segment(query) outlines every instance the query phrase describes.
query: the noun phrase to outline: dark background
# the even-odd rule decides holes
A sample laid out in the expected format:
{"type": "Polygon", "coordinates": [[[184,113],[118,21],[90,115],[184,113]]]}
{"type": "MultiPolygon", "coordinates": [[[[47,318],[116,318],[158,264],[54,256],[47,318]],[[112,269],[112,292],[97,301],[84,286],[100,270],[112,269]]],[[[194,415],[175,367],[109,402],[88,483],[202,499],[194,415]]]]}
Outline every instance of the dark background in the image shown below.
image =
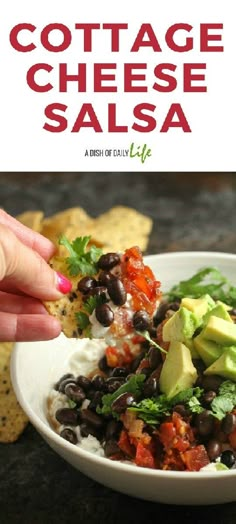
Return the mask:
{"type": "MultiPolygon", "coordinates": [[[[79,205],[94,217],[115,205],[121,204],[133,207],[151,217],[155,221],[147,252],[147,254],[171,251],[202,250],[222,251],[236,253],[236,173],[192,173],[188,174],[160,173],[44,173],[22,174],[0,173],[0,206],[13,215],[29,210],[42,209],[47,216],[63,209],[79,205]]],[[[86,523],[112,523],[116,524],[157,522],[191,524],[211,522],[222,524],[236,524],[236,503],[211,506],[196,506],[170,506],[138,500],[115,492],[98,484],[76,471],[50,449],[29,424],[24,433],[15,444],[0,444],[0,524],[18,523],[23,524],[86,523]]]]}

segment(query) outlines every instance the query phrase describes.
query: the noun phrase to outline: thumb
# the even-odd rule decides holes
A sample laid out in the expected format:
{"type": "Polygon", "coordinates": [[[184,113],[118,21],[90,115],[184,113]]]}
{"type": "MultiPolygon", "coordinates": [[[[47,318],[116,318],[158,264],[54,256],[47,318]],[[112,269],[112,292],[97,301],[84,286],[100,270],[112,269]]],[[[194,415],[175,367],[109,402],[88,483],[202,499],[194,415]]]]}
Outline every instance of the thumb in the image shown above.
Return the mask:
{"type": "Polygon", "coordinates": [[[5,287],[9,285],[9,288],[15,288],[26,294],[41,300],[55,300],[61,298],[62,295],[67,293],[71,290],[72,286],[71,282],[64,276],[52,270],[42,257],[36,252],[20,242],[13,232],[4,226],[0,225],[0,282],[4,281],[5,287]]]}

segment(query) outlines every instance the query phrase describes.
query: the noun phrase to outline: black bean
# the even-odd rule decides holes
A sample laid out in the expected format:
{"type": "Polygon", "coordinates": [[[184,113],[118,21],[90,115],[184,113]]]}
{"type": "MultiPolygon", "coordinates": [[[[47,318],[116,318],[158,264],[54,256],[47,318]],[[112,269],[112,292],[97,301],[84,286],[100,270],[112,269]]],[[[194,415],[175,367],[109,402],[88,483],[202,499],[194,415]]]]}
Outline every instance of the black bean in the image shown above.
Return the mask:
{"type": "Polygon", "coordinates": [[[194,358],[196,359],[193,359],[193,364],[194,366],[197,370],[198,374],[203,374],[203,373],[206,368],[205,364],[204,363],[201,359],[197,358],[194,358]]]}
{"type": "Polygon", "coordinates": [[[222,431],[226,434],[230,434],[236,427],[236,415],[232,413],[228,413],[224,418],[221,423],[221,427],[222,431]]]}
{"type": "Polygon", "coordinates": [[[82,375],[79,375],[76,379],[77,384],[86,392],[90,389],[91,385],[91,380],[88,378],[82,375]]]}
{"type": "Polygon", "coordinates": [[[80,426],[80,431],[81,437],[87,437],[90,435],[91,435],[97,438],[100,439],[101,433],[100,429],[96,428],[95,427],[90,425],[86,422],[82,422],[80,426]]]}
{"type": "Polygon", "coordinates": [[[149,376],[150,375],[152,371],[150,367],[149,366],[145,366],[141,368],[136,371],[136,374],[142,374],[146,376],[149,376]]]}
{"type": "Polygon", "coordinates": [[[107,327],[108,327],[113,323],[114,319],[114,314],[111,308],[108,304],[99,304],[95,309],[95,316],[102,326],[107,327]]]}
{"type": "Polygon", "coordinates": [[[202,386],[205,391],[214,391],[217,393],[221,384],[223,381],[223,379],[217,375],[210,375],[208,376],[203,376],[202,381],[202,386]]]}
{"type": "Polygon", "coordinates": [[[152,325],[150,325],[149,330],[148,329],[150,337],[153,339],[154,337],[154,340],[157,336],[157,328],[152,325]]]}
{"type": "Polygon", "coordinates": [[[56,411],[55,416],[56,420],[61,424],[66,425],[77,426],[78,424],[78,413],[75,409],[69,408],[61,408],[56,411]]]}
{"type": "Polygon", "coordinates": [[[154,326],[156,326],[162,322],[165,318],[165,314],[169,306],[170,305],[166,302],[162,302],[159,306],[154,316],[153,320],[154,326]]]}
{"type": "Polygon", "coordinates": [[[126,377],[128,372],[126,368],[122,367],[114,367],[111,373],[112,378],[113,377],[126,377]]]}
{"type": "Polygon", "coordinates": [[[121,452],[121,451],[117,443],[114,439],[109,439],[111,440],[107,440],[104,445],[104,453],[106,457],[109,457],[118,453],[119,455],[121,452]]]}
{"type": "Polygon", "coordinates": [[[156,378],[152,377],[154,378],[149,377],[144,384],[143,389],[143,393],[146,398],[151,397],[156,394],[157,390],[157,382],[156,378]]]}
{"type": "Polygon", "coordinates": [[[221,452],[221,443],[216,439],[210,439],[206,446],[207,451],[210,461],[214,461],[220,456],[221,452]]]}
{"type": "Polygon", "coordinates": [[[176,412],[184,419],[188,418],[190,414],[190,410],[187,409],[185,405],[181,404],[176,404],[173,409],[174,409],[175,413],[176,412]]]}
{"type": "Polygon", "coordinates": [[[94,389],[97,390],[101,391],[105,389],[105,380],[102,376],[97,374],[96,376],[95,374],[91,380],[91,384],[94,389]]]}
{"type": "Polygon", "coordinates": [[[105,254],[100,257],[97,264],[100,269],[107,270],[111,269],[120,263],[120,257],[118,253],[111,252],[105,254]]]}
{"type": "Polygon", "coordinates": [[[153,347],[150,347],[147,356],[150,368],[153,370],[157,368],[157,367],[161,362],[162,360],[160,352],[157,348],[153,347]]]}
{"type": "Polygon", "coordinates": [[[216,392],[214,391],[206,391],[203,395],[201,399],[201,402],[203,406],[209,407],[216,396],[216,392]]]}
{"type": "Polygon", "coordinates": [[[68,378],[64,380],[60,383],[58,390],[61,393],[65,394],[65,388],[68,384],[72,384],[76,385],[76,379],[72,378],[68,378]]]}
{"type": "Polygon", "coordinates": [[[84,276],[79,282],[77,286],[77,288],[82,294],[86,294],[97,286],[97,281],[93,278],[88,276],[84,276]]]}
{"type": "Polygon", "coordinates": [[[110,368],[109,367],[107,363],[107,359],[105,354],[100,360],[99,359],[98,366],[99,368],[102,372],[107,373],[110,368]]]}
{"type": "Polygon", "coordinates": [[[194,420],[194,424],[197,430],[198,434],[202,436],[202,437],[206,437],[210,435],[213,431],[214,427],[214,417],[209,410],[205,410],[195,416],[194,420]]]}
{"type": "Polygon", "coordinates": [[[96,411],[96,408],[102,404],[102,398],[104,394],[104,392],[100,391],[94,391],[93,395],[92,396],[91,400],[89,404],[89,409],[96,411]]]}
{"type": "Polygon", "coordinates": [[[107,298],[107,294],[106,296],[107,290],[105,286],[98,286],[93,289],[90,290],[84,297],[85,301],[86,300],[92,296],[101,296],[105,301],[107,298]]]}
{"type": "Polygon", "coordinates": [[[124,286],[120,279],[116,278],[108,282],[108,287],[107,285],[109,295],[111,299],[115,305],[121,306],[125,304],[127,298],[127,294],[125,290],[124,286]]]}
{"type": "Polygon", "coordinates": [[[222,452],[221,457],[221,462],[226,466],[229,468],[232,468],[235,464],[236,460],[234,454],[231,450],[226,450],[222,452]]]}
{"type": "Polygon", "coordinates": [[[178,310],[180,307],[180,302],[176,301],[174,302],[172,302],[168,304],[168,308],[166,309],[174,311],[178,311],[178,310]]]}
{"type": "Polygon", "coordinates": [[[105,436],[106,439],[109,440],[113,438],[118,436],[122,428],[122,423],[119,421],[112,419],[114,420],[109,421],[106,427],[105,436]]]}
{"type": "Polygon", "coordinates": [[[58,380],[54,386],[54,389],[58,391],[59,389],[60,383],[69,378],[74,378],[74,375],[72,373],[68,373],[66,374],[65,374],[58,380]]]}
{"type": "Polygon", "coordinates": [[[103,271],[99,273],[99,285],[107,287],[108,284],[111,280],[116,278],[112,273],[103,271]]]}
{"type": "Polygon", "coordinates": [[[130,365],[130,369],[131,373],[135,372],[139,366],[140,363],[144,356],[144,353],[142,352],[133,359],[130,365]]]}
{"type": "Polygon", "coordinates": [[[123,384],[125,380],[124,381],[123,377],[111,377],[106,380],[106,390],[108,393],[112,393],[116,391],[117,391],[118,388],[123,384]]]}
{"type": "Polygon", "coordinates": [[[148,313],[144,310],[140,310],[136,312],[135,313],[133,317],[133,325],[136,330],[140,331],[144,331],[148,329],[150,325],[150,317],[148,313]]]}
{"type": "Polygon", "coordinates": [[[65,393],[69,399],[70,399],[78,404],[82,404],[83,401],[86,397],[85,393],[81,387],[76,384],[72,384],[70,383],[65,386],[65,393]]]}
{"type": "Polygon", "coordinates": [[[76,433],[71,429],[69,428],[65,428],[60,432],[60,436],[66,440],[73,444],[77,444],[78,440],[76,433]]]}
{"type": "Polygon", "coordinates": [[[93,411],[88,408],[84,409],[82,409],[80,413],[82,422],[85,422],[91,426],[99,429],[100,428],[103,426],[104,422],[101,416],[100,416],[93,411]]]}
{"type": "Polygon", "coordinates": [[[124,412],[127,408],[128,407],[132,405],[135,400],[134,396],[130,393],[126,392],[118,396],[112,403],[111,407],[112,411],[117,412],[115,413],[120,413],[124,412]]]}

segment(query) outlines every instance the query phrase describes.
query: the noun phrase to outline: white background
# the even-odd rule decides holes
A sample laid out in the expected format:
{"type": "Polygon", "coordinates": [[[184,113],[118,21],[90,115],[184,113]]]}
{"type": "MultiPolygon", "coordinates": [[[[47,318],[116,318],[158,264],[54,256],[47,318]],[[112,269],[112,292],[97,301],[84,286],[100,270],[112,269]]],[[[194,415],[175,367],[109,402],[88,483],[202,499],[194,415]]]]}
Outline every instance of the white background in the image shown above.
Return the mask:
{"type": "Polygon", "coordinates": [[[236,171],[235,146],[235,122],[236,118],[235,89],[235,38],[233,0],[222,1],[216,0],[146,0],[141,2],[128,0],[113,2],[109,0],[78,1],[40,0],[10,0],[1,3],[0,12],[1,25],[0,36],[1,70],[0,92],[1,96],[1,132],[0,171],[222,171],[236,171]],[[151,89],[146,93],[122,93],[122,66],[123,62],[148,62],[147,84],[151,86],[153,82],[153,69],[159,62],[170,62],[177,65],[178,88],[173,93],[159,93],[151,89]],[[94,31],[94,53],[83,53],[82,32],[74,30],[75,22],[128,22],[129,31],[121,31],[120,44],[120,53],[110,53],[110,31],[94,31]],[[72,42],[68,50],[61,53],[51,53],[45,50],[40,43],[40,32],[46,24],[60,22],[68,26],[72,33],[72,42]],[[184,22],[193,25],[194,50],[187,53],[175,53],[167,48],[165,41],[165,33],[170,24],[184,22]],[[92,67],[93,62],[118,62],[117,72],[118,93],[93,93],[92,67]],[[77,72],[77,62],[88,62],[88,93],[76,93],[76,84],[71,83],[67,93],[58,93],[58,64],[67,61],[70,74],[77,72]],[[182,62],[207,62],[206,81],[208,93],[183,93],[182,82],[182,62]],[[224,23],[223,37],[224,53],[199,53],[199,27],[200,23],[224,23]],[[136,147],[145,143],[152,149],[152,155],[143,165],[139,159],[107,157],[84,157],[85,149],[128,149],[133,141],[136,147]],[[26,73],[30,66],[42,61],[55,67],[49,77],[55,88],[47,93],[35,93],[26,84],[26,73]],[[13,26],[23,22],[33,23],[38,29],[32,35],[38,49],[28,53],[19,53],[10,46],[9,33],[13,26]],[[148,102],[156,105],[157,128],[152,133],[139,133],[130,129],[134,121],[133,107],[140,102],[148,102]],[[68,129],[61,133],[49,133],[42,128],[46,120],[44,113],[45,106],[53,102],[59,102],[67,105],[68,129]],[[144,48],[138,53],[129,53],[141,23],[152,23],[163,52],[155,53],[149,48],[144,48]],[[70,132],[83,102],[92,103],[104,132],[96,133],[91,129],[82,129],[78,134],[70,132]],[[181,103],[191,128],[192,133],[185,133],[180,129],[171,129],[166,133],[159,132],[170,106],[174,102],[181,103]],[[107,106],[108,102],[117,102],[118,124],[129,125],[129,133],[107,133],[107,106]]]}

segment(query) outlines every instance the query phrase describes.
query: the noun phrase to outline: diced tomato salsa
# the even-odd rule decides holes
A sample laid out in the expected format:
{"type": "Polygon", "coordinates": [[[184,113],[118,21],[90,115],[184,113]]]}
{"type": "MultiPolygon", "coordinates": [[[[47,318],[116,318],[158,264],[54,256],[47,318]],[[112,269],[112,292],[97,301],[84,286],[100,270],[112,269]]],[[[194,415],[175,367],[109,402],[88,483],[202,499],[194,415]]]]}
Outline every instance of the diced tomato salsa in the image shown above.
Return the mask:
{"type": "Polygon", "coordinates": [[[122,257],[121,263],[122,279],[127,293],[129,293],[132,297],[132,306],[135,311],[142,309],[145,309],[149,314],[153,314],[156,308],[157,299],[159,299],[161,295],[160,288],[160,282],[156,280],[155,276],[150,268],[144,264],[141,251],[138,247],[135,246],[125,251],[122,257]]]}
{"type": "Polygon", "coordinates": [[[193,431],[189,423],[185,421],[178,413],[174,412],[167,422],[160,423],[159,429],[153,431],[153,436],[148,435],[143,429],[144,425],[142,421],[136,419],[134,414],[125,414],[123,417],[123,422],[126,429],[122,429],[118,443],[119,448],[124,454],[124,458],[131,460],[137,465],[148,468],[160,468],[165,470],[188,471],[198,471],[210,462],[206,449],[204,445],[197,445],[195,441],[193,431]],[[135,420],[137,424],[135,433],[135,420]]]}

